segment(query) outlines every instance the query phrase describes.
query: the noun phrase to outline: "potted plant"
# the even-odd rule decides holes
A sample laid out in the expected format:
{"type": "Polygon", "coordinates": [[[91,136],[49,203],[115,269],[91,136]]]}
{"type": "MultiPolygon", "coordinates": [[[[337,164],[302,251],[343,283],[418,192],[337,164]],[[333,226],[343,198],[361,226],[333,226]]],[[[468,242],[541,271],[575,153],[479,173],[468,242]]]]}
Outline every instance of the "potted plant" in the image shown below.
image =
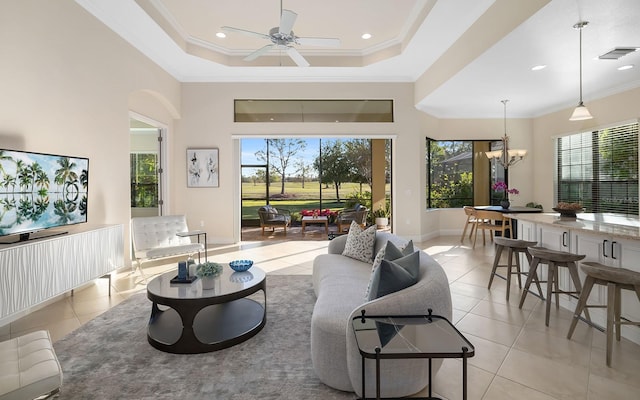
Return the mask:
{"type": "Polygon", "coordinates": [[[390,214],[388,210],[386,207],[382,207],[373,211],[372,215],[375,220],[375,223],[379,229],[384,228],[386,228],[389,224],[389,218],[390,214]]]}
{"type": "Polygon", "coordinates": [[[219,276],[222,272],[223,266],[220,264],[213,262],[206,261],[206,262],[197,265],[196,270],[196,274],[202,281],[203,289],[213,289],[215,284],[215,277],[219,276]]]}

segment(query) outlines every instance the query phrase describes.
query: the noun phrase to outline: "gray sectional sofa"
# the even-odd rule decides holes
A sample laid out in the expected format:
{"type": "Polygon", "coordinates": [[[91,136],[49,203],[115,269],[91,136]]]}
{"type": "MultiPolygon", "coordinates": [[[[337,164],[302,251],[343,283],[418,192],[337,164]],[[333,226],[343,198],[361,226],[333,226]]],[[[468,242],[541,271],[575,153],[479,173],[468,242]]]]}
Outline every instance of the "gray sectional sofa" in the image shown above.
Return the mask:
{"type": "MultiPolygon", "coordinates": [[[[368,315],[418,315],[427,314],[430,307],[435,314],[451,319],[452,313],[451,298],[447,276],[441,266],[431,256],[419,250],[420,265],[418,283],[401,290],[367,302],[365,294],[370,280],[373,262],[363,262],[342,255],[347,239],[345,235],[333,239],[328,246],[328,254],[316,256],[313,266],[313,286],[317,298],[311,320],[311,354],[314,371],[321,381],[336,389],[355,392],[361,397],[361,359],[350,321],[364,309],[368,315]]],[[[383,379],[381,394],[384,397],[402,397],[416,393],[428,386],[428,361],[424,359],[386,360],[381,364],[383,379]]],[[[377,232],[374,255],[390,241],[399,246],[406,244],[406,240],[387,232],[377,232]]],[[[375,393],[375,364],[371,362],[366,365],[367,396],[375,393]]],[[[432,366],[434,375],[441,365],[441,360],[434,360],[432,366]]]]}

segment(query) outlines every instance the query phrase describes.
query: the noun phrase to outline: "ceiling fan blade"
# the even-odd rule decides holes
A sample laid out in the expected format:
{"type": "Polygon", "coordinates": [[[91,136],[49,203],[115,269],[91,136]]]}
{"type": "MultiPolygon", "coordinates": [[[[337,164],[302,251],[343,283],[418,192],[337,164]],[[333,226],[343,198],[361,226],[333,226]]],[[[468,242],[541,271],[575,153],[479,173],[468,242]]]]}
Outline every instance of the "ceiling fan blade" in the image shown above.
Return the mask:
{"type": "Polygon", "coordinates": [[[301,45],[319,46],[328,47],[339,47],[341,44],[340,39],[336,38],[327,38],[305,37],[298,37],[296,40],[297,43],[301,45]]]}
{"type": "Polygon", "coordinates": [[[307,67],[311,65],[308,62],[296,49],[292,47],[288,47],[287,52],[287,53],[292,60],[300,67],[307,67]]]}
{"type": "Polygon", "coordinates": [[[259,37],[270,40],[270,36],[268,35],[252,31],[226,26],[224,26],[221,28],[223,31],[240,33],[242,34],[255,37],[259,37]]]}
{"type": "Polygon", "coordinates": [[[297,17],[297,13],[290,10],[282,10],[282,13],[279,28],[279,33],[288,35],[290,34],[297,17]]]}
{"type": "Polygon", "coordinates": [[[272,44],[268,44],[270,45],[266,45],[259,49],[253,52],[246,57],[245,56],[244,61],[252,61],[270,50],[276,45],[272,44]]]}

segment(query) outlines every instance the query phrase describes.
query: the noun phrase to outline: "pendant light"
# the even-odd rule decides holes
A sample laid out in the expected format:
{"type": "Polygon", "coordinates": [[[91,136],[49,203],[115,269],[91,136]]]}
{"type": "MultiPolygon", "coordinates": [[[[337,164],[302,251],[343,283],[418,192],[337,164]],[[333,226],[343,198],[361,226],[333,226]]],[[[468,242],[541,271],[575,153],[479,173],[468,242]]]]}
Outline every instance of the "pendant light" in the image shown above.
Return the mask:
{"type": "Polygon", "coordinates": [[[579,30],[580,46],[580,53],[579,51],[580,58],[579,62],[580,66],[580,96],[578,105],[573,112],[569,120],[571,121],[575,121],[591,119],[593,118],[589,111],[583,103],[582,94],[582,30],[588,23],[588,21],[580,21],[573,26],[574,28],[579,30]]]}

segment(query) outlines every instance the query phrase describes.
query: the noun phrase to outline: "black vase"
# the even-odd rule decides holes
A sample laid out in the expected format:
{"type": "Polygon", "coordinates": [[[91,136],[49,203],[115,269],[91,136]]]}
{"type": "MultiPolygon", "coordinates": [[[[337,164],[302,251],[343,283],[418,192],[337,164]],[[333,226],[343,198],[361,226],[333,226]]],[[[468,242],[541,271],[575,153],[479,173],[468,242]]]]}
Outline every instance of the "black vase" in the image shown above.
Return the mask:
{"type": "Polygon", "coordinates": [[[510,208],[510,204],[509,200],[502,200],[500,203],[501,207],[504,209],[508,209],[510,208]]]}

